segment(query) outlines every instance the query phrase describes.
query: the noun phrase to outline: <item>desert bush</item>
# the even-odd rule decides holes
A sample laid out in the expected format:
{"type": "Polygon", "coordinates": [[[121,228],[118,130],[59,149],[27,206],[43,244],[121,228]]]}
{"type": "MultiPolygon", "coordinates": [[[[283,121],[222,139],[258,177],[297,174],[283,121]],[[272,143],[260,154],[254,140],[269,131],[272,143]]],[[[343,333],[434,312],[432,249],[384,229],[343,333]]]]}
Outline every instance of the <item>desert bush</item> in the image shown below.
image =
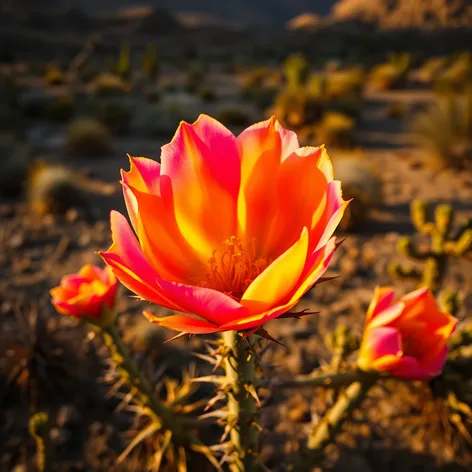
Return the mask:
{"type": "Polygon", "coordinates": [[[194,94],[203,86],[205,78],[205,72],[202,64],[195,63],[191,65],[186,73],[184,81],[184,88],[185,92],[189,93],[194,94]]]}
{"type": "Polygon", "coordinates": [[[340,148],[349,148],[353,147],[355,140],[354,131],[355,133],[356,123],[354,119],[344,114],[330,111],[324,114],[322,119],[316,127],[316,132],[318,141],[328,146],[340,148]]]}
{"type": "Polygon", "coordinates": [[[369,76],[369,85],[376,90],[387,90],[401,87],[405,83],[411,62],[411,57],[407,54],[398,54],[390,57],[388,62],[375,66],[372,70],[369,76]]]}
{"type": "Polygon", "coordinates": [[[111,131],[119,134],[128,132],[133,116],[133,111],[131,105],[126,102],[122,99],[112,98],[105,98],[92,101],[89,105],[89,114],[101,122],[111,131]]]}
{"type": "Polygon", "coordinates": [[[71,123],[67,132],[65,148],[67,153],[71,155],[76,155],[86,157],[108,156],[112,151],[112,147],[110,134],[108,128],[98,120],[85,118],[79,119],[71,123]]]}
{"type": "Polygon", "coordinates": [[[382,182],[375,168],[367,160],[363,154],[358,152],[351,153],[342,153],[338,155],[335,154],[333,160],[336,178],[341,180],[343,184],[343,199],[353,199],[347,208],[339,227],[341,231],[351,232],[359,230],[368,218],[371,210],[381,204],[383,196],[382,187],[382,182]]]}
{"type": "Polygon", "coordinates": [[[396,101],[388,104],[387,107],[386,112],[388,117],[396,119],[401,119],[405,117],[408,113],[409,108],[407,103],[400,101],[396,101]]]}
{"type": "Polygon", "coordinates": [[[427,163],[434,168],[438,169],[449,167],[459,169],[472,167],[472,89],[468,89],[465,93],[457,95],[452,94],[436,98],[435,102],[415,117],[412,123],[413,142],[419,146],[427,158],[427,163]]]}
{"type": "Polygon", "coordinates": [[[26,191],[27,199],[29,206],[33,212],[39,215],[54,214],[63,214],[68,210],[72,208],[84,208],[87,204],[87,198],[85,193],[79,183],[77,177],[77,172],[72,169],[59,165],[50,165],[43,163],[39,163],[34,166],[28,179],[26,191]]]}
{"type": "Polygon", "coordinates": [[[131,50],[129,44],[125,43],[120,44],[120,49],[118,61],[116,65],[116,72],[122,81],[128,81],[131,77],[131,50]]]}
{"type": "Polygon", "coordinates": [[[44,78],[45,83],[50,86],[61,85],[64,83],[64,74],[60,67],[56,64],[51,64],[47,66],[45,71],[44,78]]]}
{"type": "Polygon", "coordinates": [[[416,77],[419,82],[424,84],[429,85],[435,82],[440,76],[446,67],[448,62],[448,57],[434,57],[427,60],[417,71],[416,77]]]}
{"type": "Polygon", "coordinates": [[[201,99],[206,102],[210,102],[215,101],[217,97],[215,91],[211,88],[207,86],[202,86],[197,92],[197,96],[201,99]]]}
{"type": "Polygon", "coordinates": [[[129,86],[125,84],[119,76],[113,74],[107,73],[100,73],[95,79],[92,84],[92,89],[95,95],[101,97],[105,97],[122,96],[126,94],[130,91],[129,86]]]}
{"type": "Polygon", "coordinates": [[[435,82],[435,91],[441,93],[458,92],[463,90],[472,80],[472,57],[470,53],[461,53],[451,62],[450,66],[444,69],[435,82]]]}
{"type": "Polygon", "coordinates": [[[360,67],[353,67],[337,71],[329,75],[326,80],[327,86],[326,92],[330,98],[342,97],[350,94],[360,95],[364,86],[365,78],[364,70],[360,67]]]}
{"type": "Polygon", "coordinates": [[[146,48],[143,58],[143,65],[142,63],[144,73],[147,78],[152,81],[156,81],[159,74],[159,56],[156,43],[149,43],[146,48]]]}

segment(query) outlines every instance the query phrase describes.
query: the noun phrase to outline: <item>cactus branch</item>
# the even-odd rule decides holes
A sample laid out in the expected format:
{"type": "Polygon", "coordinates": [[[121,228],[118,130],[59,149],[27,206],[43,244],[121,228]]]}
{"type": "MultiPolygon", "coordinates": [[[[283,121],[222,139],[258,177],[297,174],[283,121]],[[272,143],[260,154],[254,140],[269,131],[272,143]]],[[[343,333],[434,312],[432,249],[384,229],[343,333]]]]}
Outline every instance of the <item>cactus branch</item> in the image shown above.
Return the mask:
{"type": "Polygon", "coordinates": [[[259,457],[260,441],[260,431],[257,423],[259,414],[258,409],[259,401],[256,390],[256,370],[257,358],[250,345],[249,339],[245,339],[236,331],[222,332],[222,339],[226,353],[223,365],[225,372],[226,386],[225,391],[227,399],[228,413],[226,420],[226,431],[229,431],[231,447],[231,461],[230,468],[231,472],[251,472],[263,470],[259,457]]]}
{"type": "Polygon", "coordinates": [[[49,436],[49,422],[47,414],[39,412],[32,416],[29,421],[29,431],[35,440],[36,444],[36,461],[38,472],[46,472],[50,470],[52,466],[51,461],[51,456],[49,436]]]}
{"type": "Polygon", "coordinates": [[[325,447],[333,442],[343,425],[345,421],[349,419],[353,411],[361,405],[371,387],[376,383],[377,375],[370,373],[359,373],[359,378],[342,392],[337,398],[336,402],[313,428],[310,432],[306,448],[301,455],[293,470],[297,472],[308,472],[312,470],[316,464],[323,459],[324,451],[325,447]]]}
{"type": "Polygon", "coordinates": [[[114,326],[110,326],[101,330],[105,344],[109,350],[111,355],[111,359],[114,363],[122,380],[129,388],[135,401],[147,411],[151,412],[152,420],[156,423],[161,425],[162,429],[171,431],[173,439],[182,444],[190,444],[199,442],[193,436],[175,416],[172,409],[160,402],[154,393],[149,383],[140,371],[137,365],[130,355],[127,347],[121,338],[117,330],[114,326]]]}

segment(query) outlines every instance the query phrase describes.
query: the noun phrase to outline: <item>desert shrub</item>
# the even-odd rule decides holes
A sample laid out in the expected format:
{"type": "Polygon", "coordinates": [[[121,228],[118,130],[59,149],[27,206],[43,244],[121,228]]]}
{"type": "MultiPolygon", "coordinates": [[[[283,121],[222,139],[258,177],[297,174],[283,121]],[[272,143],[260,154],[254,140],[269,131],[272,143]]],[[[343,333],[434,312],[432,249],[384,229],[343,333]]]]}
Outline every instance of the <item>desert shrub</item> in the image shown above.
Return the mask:
{"type": "Polygon", "coordinates": [[[411,63],[411,57],[407,54],[392,55],[388,62],[375,66],[372,70],[369,76],[369,83],[372,88],[376,90],[387,90],[401,87],[405,83],[411,63]]]}
{"type": "Polygon", "coordinates": [[[117,75],[122,79],[120,80],[126,81],[131,78],[131,50],[129,44],[125,43],[120,44],[120,49],[118,61],[116,65],[116,71],[117,75]]]}
{"type": "Polygon", "coordinates": [[[441,74],[445,69],[448,62],[448,58],[444,57],[433,57],[424,62],[424,63],[417,71],[416,77],[419,82],[427,85],[431,84],[439,78],[441,74]]]}
{"type": "Polygon", "coordinates": [[[339,230],[349,232],[358,230],[364,224],[368,217],[371,210],[380,204],[383,196],[382,187],[382,182],[374,167],[370,164],[362,154],[357,152],[345,154],[335,155],[333,160],[336,178],[341,180],[343,184],[343,197],[345,200],[352,199],[346,210],[339,226],[339,230]]]}
{"type": "Polygon", "coordinates": [[[435,83],[435,88],[436,92],[443,93],[455,92],[462,91],[472,80],[472,57],[470,53],[463,53],[458,55],[446,69],[440,74],[435,83]]]}
{"type": "Polygon", "coordinates": [[[468,89],[465,93],[457,95],[452,94],[440,97],[425,110],[419,113],[412,122],[413,141],[420,147],[427,158],[427,162],[434,168],[441,168],[450,167],[458,169],[472,167],[472,89],[468,89]]]}
{"type": "Polygon", "coordinates": [[[316,132],[318,139],[318,141],[329,146],[341,148],[350,148],[354,145],[355,139],[354,134],[356,126],[356,123],[354,119],[342,113],[328,111],[316,127],[316,132]]]}
{"type": "Polygon", "coordinates": [[[197,96],[203,100],[203,101],[210,102],[215,101],[216,97],[217,99],[214,89],[211,88],[206,86],[202,86],[197,92],[197,96]]]}
{"type": "Polygon", "coordinates": [[[184,81],[184,90],[188,93],[195,94],[203,85],[205,78],[205,72],[202,64],[194,63],[190,67],[186,73],[184,81]]]}
{"type": "Polygon", "coordinates": [[[365,79],[365,75],[363,69],[360,67],[353,67],[337,71],[329,75],[326,80],[327,86],[326,92],[330,98],[342,97],[347,95],[356,94],[361,94],[365,79]]]}
{"type": "Polygon", "coordinates": [[[149,43],[146,48],[143,58],[143,67],[144,75],[150,80],[155,81],[159,74],[159,56],[156,43],[149,43]]]}
{"type": "Polygon", "coordinates": [[[67,153],[71,155],[76,155],[86,157],[108,156],[112,151],[112,147],[110,135],[108,128],[98,120],[85,118],[77,120],[71,123],[67,132],[65,148],[67,153]]]}
{"type": "Polygon", "coordinates": [[[44,163],[38,163],[32,171],[27,183],[27,191],[26,193],[29,206],[37,215],[54,214],[62,214],[71,208],[84,207],[87,201],[85,193],[79,184],[77,178],[77,174],[74,170],[58,165],[48,165],[44,163]]]}
{"type": "Polygon", "coordinates": [[[61,85],[64,83],[64,73],[57,64],[51,64],[47,66],[45,71],[44,78],[45,83],[50,86],[61,85]]]}
{"type": "Polygon", "coordinates": [[[97,76],[93,82],[92,87],[93,91],[96,96],[103,97],[123,96],[129,92],[129,86],[126,85],[119,76],[113,74],[107,73],[102,73],[97,76]]]}
{"type": "Polygon", "coordinates": [[[115,133],[124,133],[128,131],[133,115],[132,107],[122,99],[112,98],[104,98],[91,102],[89,106],[89,111],[90,115],[98,120],[106,126],[110,130],[115,133]]]}
{"type": "Polygon", "coordinates": [[[45,115],[45,110],[52,106],[53,103],[57,100],[55,96],[45,92],[43,89],[33,89],[33,88],[23,92],[19,98],[19,107],[23,115],[27,118],[43,118],[45,115]]]}

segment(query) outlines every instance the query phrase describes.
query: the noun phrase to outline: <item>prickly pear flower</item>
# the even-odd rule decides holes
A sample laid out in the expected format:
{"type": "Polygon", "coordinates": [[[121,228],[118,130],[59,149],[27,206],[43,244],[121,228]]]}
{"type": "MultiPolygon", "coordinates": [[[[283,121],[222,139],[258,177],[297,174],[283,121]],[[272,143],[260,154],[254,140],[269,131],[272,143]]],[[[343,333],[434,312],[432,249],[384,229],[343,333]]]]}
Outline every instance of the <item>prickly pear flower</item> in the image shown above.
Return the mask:
{"type": "Polygon", "coordinates": [[[394,291],[390,288],[382,288],[378,287],[367,313],[366,325],[359,354],[358,365],[363,370],[384,372],[400,378],[415,380],[427,380],[440,374],[448,353],[447,342],[455,328],[457,321],[454,317],[446,313],[441,312],[431,292],[425,288],[421,288],[406,295],[394,302],[394,291]]]}
{"type": "Polygon", "coordinates": [[[112,246],[101,255],[120,281],[139,297],[181,313],[161,318],[145,313],[152,322],[183,333],[209,333],[230,330],[255,331],[267,322],[291,310],[305,293],[317,282],[325,271],[336,247],[335,240],[331,237],[341,218],[347,203],[342,199],[340,182],[333,180],[333,167],[324,147],[300,147],[296,134],[283,128],[275,118],[253,125],[236,137],[222,124],[206,115],[201,115],[194,124],[182,122],[171,142],[162,148],[161,164],[150,159],[130,157],[131,167],[129,172],[122,172],[122,187],[132,229],[124,216],[114,210],[111,214],[112,246]]]}
{"type": "Polygon", "coordinates": [[[105,326],[111,322],[114,318],[114,309],[118,282],[110,267],[101,268],[93,265],[88,264],[83,266],[77,274],[72,274],[62,277],[60,285],[54,288],[50,292],[52,299],[52,303],[59,313],[72,316],[98,326],[105,326]]]}

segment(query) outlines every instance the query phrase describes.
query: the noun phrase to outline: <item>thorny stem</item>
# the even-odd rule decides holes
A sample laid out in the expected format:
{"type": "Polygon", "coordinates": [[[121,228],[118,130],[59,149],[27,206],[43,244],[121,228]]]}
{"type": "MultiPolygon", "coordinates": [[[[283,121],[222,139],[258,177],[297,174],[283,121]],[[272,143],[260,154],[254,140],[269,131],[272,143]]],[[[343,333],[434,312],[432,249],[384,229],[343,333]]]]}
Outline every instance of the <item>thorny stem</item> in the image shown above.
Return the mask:
{"type": "Polygon", "coordinates": [[[323,458],[323,452],[326,446],[333,442],[341,429],[345,421],[349,419],[353,411],[361,405],[371,387],[374,385],[378,377],[375,374],[369,373],[358,374],[359,378],[354,382],[343,392],[339,394],[336,401],[333,405],[313,428],[309,433],[307,446],[301,455],[293,470],[297,472],[310,472],[323,458]]]}
{"type": "Polygon", "coordinates": [[[195,442],[190,433],[175,416],[170,408],[160,402],[154,393],[148,381],[142,374],[134,360],[130,356],[129,351],[126,345],[122,340],[118,332],[114,326],[110,326],[102,329],[103,338],[106,345],[109,350],[112,358],[122,379],[129,387],[137,402],[152,412],[154,421],[161,424],[162,428],[171,431],[173,438],[180,442],[186,443],[191,442],[195,442]]]}
{"type": "Polygon", "coordinates": [[[259,413],[255,390],[256,386],[256,367],[257,359],[247,339],[243,339],[236,330],[222,333],[222,338],[226,352],[224,367],[226,374],[228,415],[227,420],[227,426],[230,430],[230,440],[232,448],[232,461],[230,465],[231,472],[253,472],[263,470],[259,457],[260,441],[260,432],[257,422],[259,413]]]}

